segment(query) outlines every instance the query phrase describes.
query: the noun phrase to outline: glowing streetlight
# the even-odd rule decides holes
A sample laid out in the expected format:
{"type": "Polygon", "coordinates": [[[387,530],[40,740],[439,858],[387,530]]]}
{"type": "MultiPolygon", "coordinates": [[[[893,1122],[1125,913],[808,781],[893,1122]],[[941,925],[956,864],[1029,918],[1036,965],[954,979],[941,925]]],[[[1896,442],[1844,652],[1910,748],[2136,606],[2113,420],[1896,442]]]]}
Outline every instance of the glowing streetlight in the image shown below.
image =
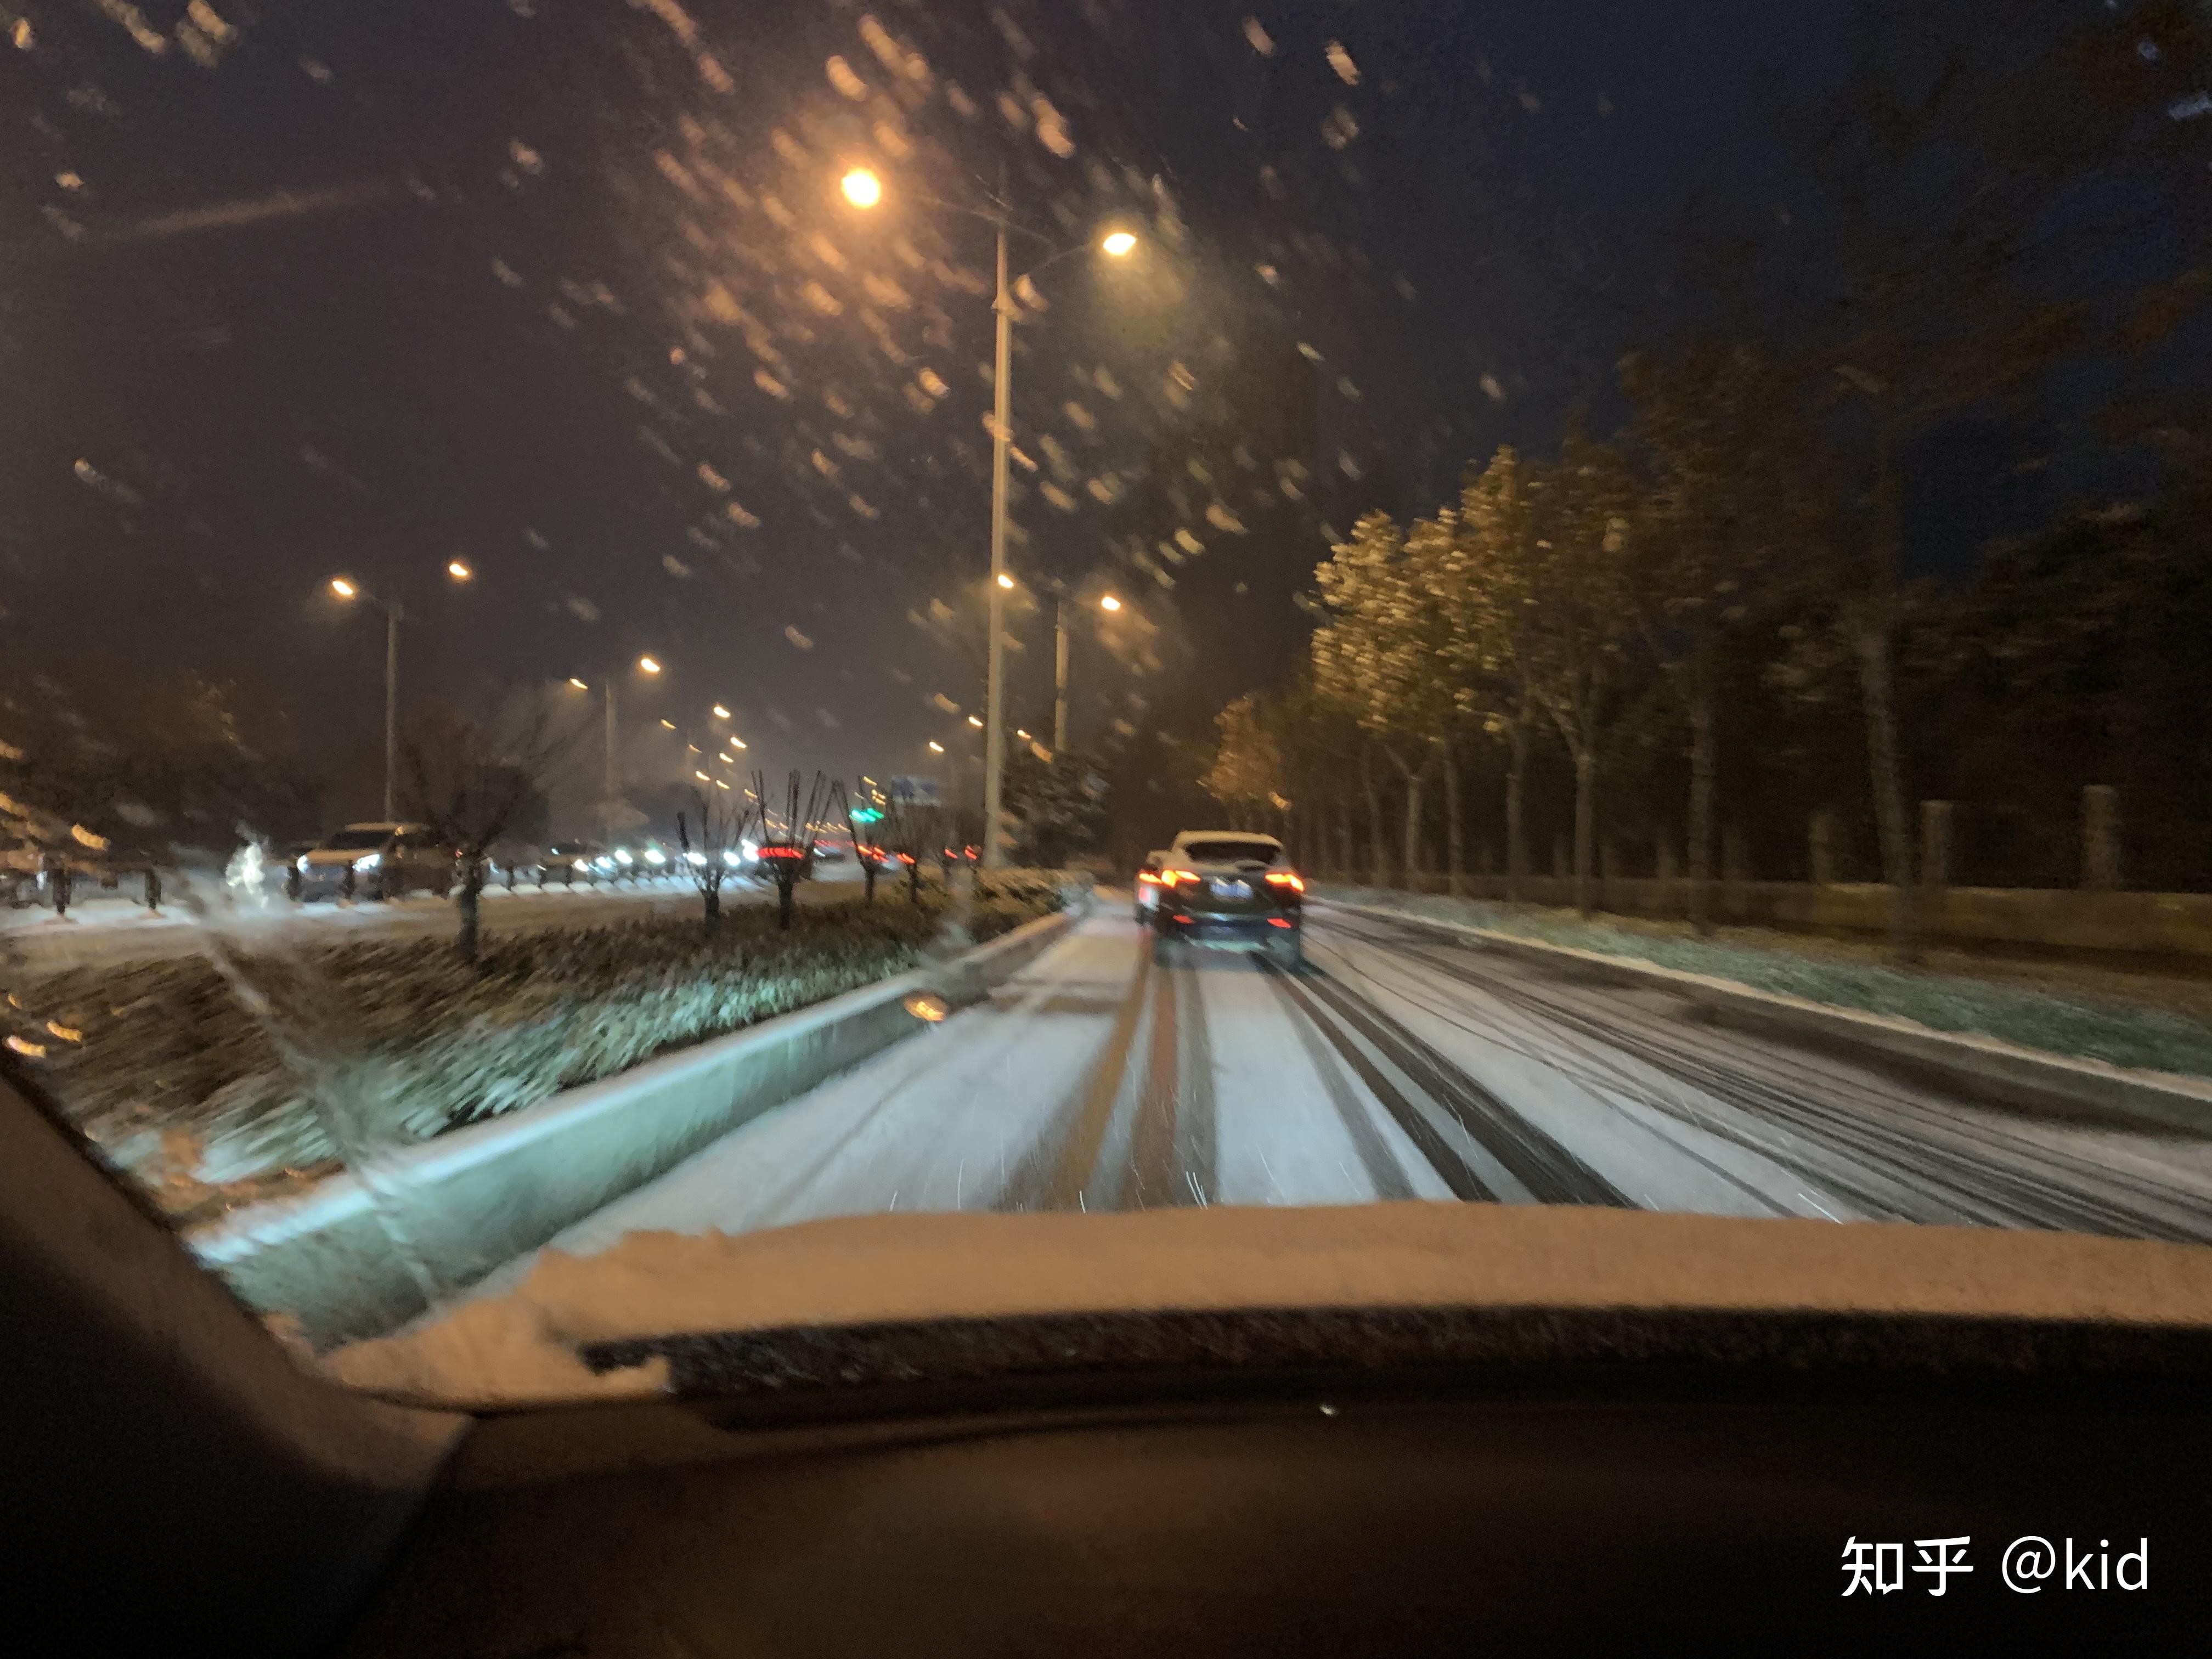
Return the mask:
{"type": "Polygon", "coordinates": [[[471,568],[464,562],[457,559],[450,562],[447,567],[447,574],[456,581],[465,582],[472,580],[474,573],[471,568]]]}
{"type": "Polygon", "coordinates": [[[1030,740],[1032,735],[1026,731],[1017,729],[1017,737],[1025,741],[1030,740]]]}
{"type": "Polygon", "coordinates": [[[330,591],[342,601],[350,602],[361,597],[384,608],[387,617],[386,665],[386,746],[383,800],[385,822],[394,819],[398,744],[398,627],[404,613],[399,605],[368,593],[356,580],[339,575],[330,580],[330,591]]]}
{"type": "Polygon", "coordinates": [[[978,729],[982,729],[984,723],[981,717],[971,714],[968,718],[968,724],[972,727],[978,729]]]}
{"type": "Polygon", "coordinates": [[[702,770],[695,770],[695,777],[699,781],[704,782],[710,782],[714,781],[702,770]]]}
{"type": "Polygon", "coordinates": [[[588,684],[580,678],[571,676],[568,682],[568,685],[574,689],[580,690],[589,690],[588,684]]]}
{"type": "MultiPolygon", "coordinates": [[[[993,201],[988,211],[940,201],[931,204],[985,220],[996,228],[996,291],[992,307],[996,319],[993,413],[989,429],[993,434],[991,546],[988,662],[985,701],[989,715],[985,738],[982,869],[996,872],[1003,863],[1004,688],[1004,595],[1017,586],[1007,570],[1006,552],[1009,530],[1009,466],[1012,427],[1012,331],[1017,313],[1009,268],[1010,214],[1004,201],[993,201]]],[[[1051,254],[1021,279],[1024,283],[1056,262],[1093,247],[1115,260],[1125,258],[1138,247],[1139,237],[1127,228],[1114,228],[1093,243],[1079,243],[1051,254]]],[[[854,207],[871,210],[884,198],[884,181],[871,169],[854,166],[839,181],[845,198],[854,207]]]]}
{"type": "Polygon", "coordinates": [[[662,672],[662,665],[655,659],[649,655],[643,655],[638,660],[637,666],[642,672],[649,675],[658,674],[662,672]]]}
{"type": "Polygon", "coordinates": [[[1119,611],[1122,607],[1122,603],[1118,597],[1109,593],[1103,596],[1099,601],[1101,609],[1110,613],[1119,611]]]}
{"type": "Polygon", "coordinates": [[[945,752],[944,745],[936,740],[929,740],[927,746],[931,752],[941,755],[945,752]]]}
{"type": "Polygon", "coordinates": [[[739,751],[743,751],[749,748],[747,744],[742,741],[732,737],[730,740],[732,748],[739,751]]]}
{"type": "Polygon", "coordinates": [[[869,168],[855,167],[845,173],[840,182],[841,190],[848,202],[854,206],[864,210],[874,208],[882,199],[883,189],[881,179],[869,168]]]}
{"type": "Polygon", "coordinates": [[[713,706],[711,712],[715,718],[724,720],[731,718],[732,711],[725,706],[718,703],[713,706]]]}
{"type": "Polygon", "coordinates": [[[672,731],[676,729],[674,723],[664,718],[660,720],[659,723],[663,729],[672,731]]]}

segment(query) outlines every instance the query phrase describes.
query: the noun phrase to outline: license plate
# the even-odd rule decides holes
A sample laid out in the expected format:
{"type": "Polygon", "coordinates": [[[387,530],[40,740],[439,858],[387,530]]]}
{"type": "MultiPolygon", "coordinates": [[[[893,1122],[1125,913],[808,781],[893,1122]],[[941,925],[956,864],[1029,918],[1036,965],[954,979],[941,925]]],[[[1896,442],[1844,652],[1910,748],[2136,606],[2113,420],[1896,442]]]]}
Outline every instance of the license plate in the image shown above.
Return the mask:
{"type": "Polygon", "coordinates": [[[1243,899],[1251,897],[1252,889],[1249,883],[1239,880],[1227,880],[1215,879],[1211,884],[1211,890],[1215,897],[1243,899]]]}

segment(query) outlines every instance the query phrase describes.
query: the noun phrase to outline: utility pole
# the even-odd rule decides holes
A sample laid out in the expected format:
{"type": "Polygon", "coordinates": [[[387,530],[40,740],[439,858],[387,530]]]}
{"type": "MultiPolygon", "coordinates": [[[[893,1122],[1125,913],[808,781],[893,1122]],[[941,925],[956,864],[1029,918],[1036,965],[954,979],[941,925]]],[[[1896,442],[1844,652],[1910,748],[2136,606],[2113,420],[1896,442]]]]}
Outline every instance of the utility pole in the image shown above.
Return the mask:
{"type": "Polygon", "coordinates": [[[1066,614],[1066,599],[1063,592],[1056,602],[1056,636],[1053,749],[1056,755],[1066,747],[1067,690],[1070,651],[1070,638],[1066,614]]]}
{"type": "Polygon", "coordinates": [[[398,663],[398,632],[402,610],[397,603],[386,604],[387,623],[386,694],[385,769],[383,796],[383,820],[387,823],[396,822],[395,792],[398,747],[397,727],[398,663]]]}
{"type": "Polygon", "coordinates": [[[605,715],[605,758],[603,780],[604,824],[607,844],[611,847],[613,842],[616,790],[617,714],[617,693],[613,678],[611,674],[604,684],[605,715]]]}
{"type": "Polygon", "coordinates": [[[993,475],[988,613],[990,636],[988,643],[982,868],[989,872],[1000,868],[1002,857],[1001,805],[1005,744],[1003,708],[1005,603],[1006,586],[1006,544],[1008,515],[1012,302],[1008,280],[1008,231],[1004,198],[1005,174],[1002,167],[996,242],[996,323],[993,475]]]}

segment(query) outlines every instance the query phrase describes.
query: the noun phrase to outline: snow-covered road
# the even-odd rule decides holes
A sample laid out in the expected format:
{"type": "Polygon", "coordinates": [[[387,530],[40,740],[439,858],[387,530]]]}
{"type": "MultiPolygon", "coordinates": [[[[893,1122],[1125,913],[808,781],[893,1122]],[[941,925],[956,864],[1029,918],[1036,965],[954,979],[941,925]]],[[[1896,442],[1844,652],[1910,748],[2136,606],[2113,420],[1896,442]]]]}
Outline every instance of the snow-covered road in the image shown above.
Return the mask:
{"type": "Polygon", "coordinates": [[[984,1003],[731,1133],[683,1165],[561,1235],[556,1248],[588,1254],[635,1230],[743,1231],[834,1215],[892,1211],[1354,1203],[1389,1198],[1597,1204],[1717,1213],[2053,1227],[2170,1239],[2212,1240],[2212,1144],[1979,1108],[1841,1061],[1691,1019],[1674,995],[1577,982],[1395,921],[1317,907],[1308,915],[1308,970],[1290,975],[1244,952],[1180,950],[1162,967],[1122,903],[1108,903],[984,1003]]]}

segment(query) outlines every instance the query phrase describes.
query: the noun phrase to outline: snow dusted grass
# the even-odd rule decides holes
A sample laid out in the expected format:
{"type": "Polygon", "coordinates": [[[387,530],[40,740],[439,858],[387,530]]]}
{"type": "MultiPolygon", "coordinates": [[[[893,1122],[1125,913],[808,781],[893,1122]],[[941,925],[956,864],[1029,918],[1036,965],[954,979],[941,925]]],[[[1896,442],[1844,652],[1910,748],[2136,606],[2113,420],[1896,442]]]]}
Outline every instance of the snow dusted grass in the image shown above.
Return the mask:
{"type": "Polygon", "coordinates": [[[779,932],[773,906],[726,907],[718,936],[705,939],[698,917],[655,917],[601,928],[495,937],[472,969],[443,939],[331,945],[248,961],[246,975],[256,994],[244,999],[209,957],[173,958],[15,979],[7,988],[24,1008],[82,1035],[75,1045],[52,1044],[43,1080],[85,1133],[179,1217],[326,1169],[340,1157],[330,1116],[342,1109],[354,1147],[402,1145],[535,1103],[562,1089],[604,1079],[650,1059],[891,976],[934,956],[996,936],[1061,903],[1056,882],[1000,879],[988,899],[959,905],[931,890],[919,907],[890,894],[799,906],[790,932],[779,932]],[[337,1079],[319,1112],[307,1097],[315,1075],[337,1079]]]}
{"type": "Polygon", "coordinates": [[[1971,979],[1690,939],[1657,937],[1591,922],[1553,919],[1483,902],[1331,884],[1316,890],[1317,896],[1466,925],[1601,954],[1627,957],[1840,1007],[1912,1020],[1936,1030],[1982,1034],[2027,1048],[2131,1067],[2212,1079],[2212,1024],[2167,1010],[2078,1000],[1971,979]]]}

